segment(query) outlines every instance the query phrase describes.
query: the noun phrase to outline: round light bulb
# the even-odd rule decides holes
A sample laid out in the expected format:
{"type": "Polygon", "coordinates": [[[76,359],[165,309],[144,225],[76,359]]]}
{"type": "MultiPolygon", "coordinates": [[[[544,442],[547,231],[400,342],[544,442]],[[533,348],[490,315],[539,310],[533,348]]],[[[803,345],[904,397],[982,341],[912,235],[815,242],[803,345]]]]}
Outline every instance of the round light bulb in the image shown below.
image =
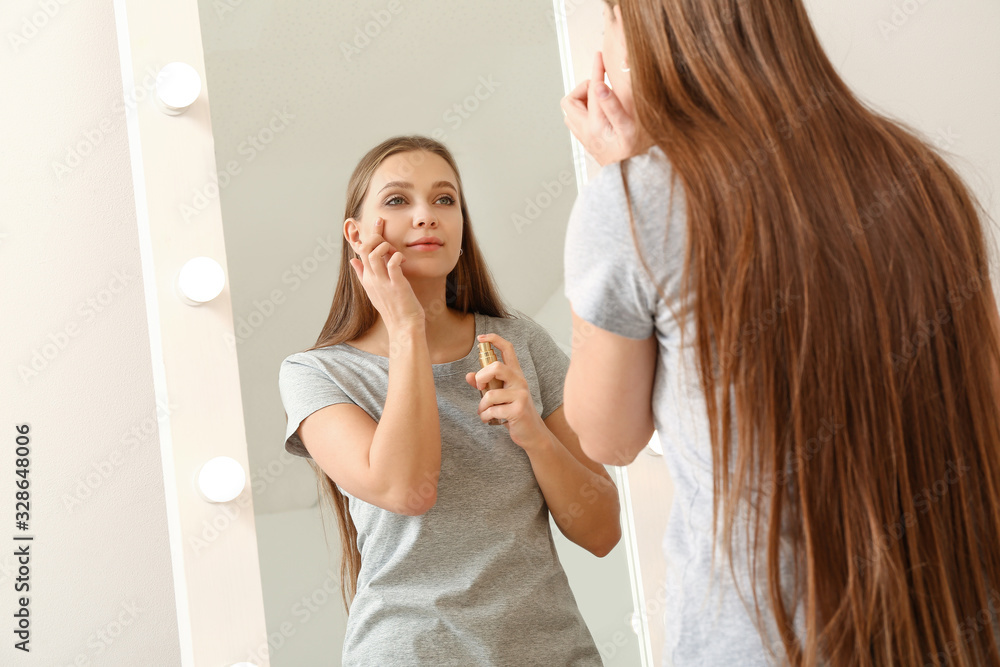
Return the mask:
{"type": "Polygon", "coordinates": [[[162,112],[172,115],[177,115],[182,113],[193,104],[200,94],[202,85],[201,77],[193,67],[183,62],[173,62],[166,65],[158,72],[155,85],[156,91],[156,99],[162,112]]]}
{"type": "Polygon", "coordinates": [[[225,285],[225,274],[221,265],[212,258],[203,256],[191,259],[182,266],[178,274],[176,284],[182,297],[191,305],[199,305],[215,298],[221,293],[225,285]]]}
{"type": "Polygon", "coordinates": [[[203,497],[210,502],[228,502],[239,496],[245,487],[246,481],[246,474],[239,462],[229,456],[218,456],[204,463],[197,474],[197,487],[203,497]]]}

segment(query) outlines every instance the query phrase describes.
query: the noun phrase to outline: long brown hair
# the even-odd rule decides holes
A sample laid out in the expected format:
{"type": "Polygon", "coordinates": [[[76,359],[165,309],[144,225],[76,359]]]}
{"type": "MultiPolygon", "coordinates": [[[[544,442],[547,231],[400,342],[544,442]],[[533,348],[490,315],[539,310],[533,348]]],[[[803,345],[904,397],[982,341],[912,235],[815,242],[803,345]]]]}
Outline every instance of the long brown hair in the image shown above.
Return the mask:
{"type": "Polygon", "coordinates": [[[666,156],[686,197],[688,238],[681,292],[694,295],[696,352],[712,435],[714,539],[722,538],[723,554],[732,559],[735,521],[748,528],[746,549],[757,622],[761,625],[760,587],[779,631],[784,655],[792,665],[1000,665],[994,627],[1000,581],[1000,319],[989,276],[989,256],[981,206],[942,156],[912,129],[867,107],[849,90],[825,56],[801,0],[605,0],[621,9],[637,122],[666,156]],[[780,536],[786,528],[791,534],[794,592],[781,588],[780,536]],[[791,605],[803,605],[805,637],[795,635],[791,605]],[[763,556],[765,577],[758,576],[758,555],[763,556]]]}
{"type": "MultiPolygon", "coordinates": [[[[491,316],[518,319],[521,313],[508,310],[501,297],[476,241],[473,230],[460,174],[452,154],[442,143],[424,136],[413,135],[390,137],[370,150],[358,163],[348,183],[344,218],[360,219],[362,208],[373,175],[385,159],[398,153],[414,153],[406,167],[417,169],[421,161],[420,150],[435,154],[445,160],[455,173],[463,221],[462,252],[455,267],[446,278],[446,306],[464,313],[480,313],[491,316]]],[[[346,238],[342,237],[342,249],[338,279],[329,315],[314,345],[307,350],[313,350],[353,340],[367,332],[376,323],[378,315],[349,261],[355,254],[346,238]]],[[[361,566],[361,555],[357,547],[357,529],[350,515],[348,500],[333,481],[313,459],[308,460],[317,477],[321,510],[324,504],[331,506],[338,521],[342,551],[340,572],[342,597],[348,610],[357,590],[357,581],[361,566]]]]}

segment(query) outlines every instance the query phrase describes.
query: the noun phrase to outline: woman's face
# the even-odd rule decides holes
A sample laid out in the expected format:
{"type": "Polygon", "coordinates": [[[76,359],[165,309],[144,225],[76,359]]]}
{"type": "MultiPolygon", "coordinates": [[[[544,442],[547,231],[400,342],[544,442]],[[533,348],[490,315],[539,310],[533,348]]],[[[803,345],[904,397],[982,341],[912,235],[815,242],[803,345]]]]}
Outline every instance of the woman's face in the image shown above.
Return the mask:
{"type": "Polygon", "coordinates": [[[360,219],[345,220],[345,235],[357,254],[361,242],[370,240],[376,218],[384,219],[382,237],[407,258],[401,267],[407,277],[426,277],[447,275],[456,266],[462,244],[463,221],[456,175],[447,162],[439,155],[426,151],[410,151],[395,154],[385,159],[374,173],[363,204],[360,219]],[[440,246],[414,247],[412,243],[425,236],[440,239],[440,246]]]}
{"type": "MultiPolygon", "coordinates": [[[[614,93],[621,102],[625,111],[630,115],[634,115],[634,111],[630,72],[621,71],[622,63],[627,60],[627,52],[620,7],[616,4],[612,9],[607,2],[602,2],[604,14],[604,24],[602,50],[603,62],[614,93]]],[[[630,67],[631,63],[625,63],[630,67]]]]}

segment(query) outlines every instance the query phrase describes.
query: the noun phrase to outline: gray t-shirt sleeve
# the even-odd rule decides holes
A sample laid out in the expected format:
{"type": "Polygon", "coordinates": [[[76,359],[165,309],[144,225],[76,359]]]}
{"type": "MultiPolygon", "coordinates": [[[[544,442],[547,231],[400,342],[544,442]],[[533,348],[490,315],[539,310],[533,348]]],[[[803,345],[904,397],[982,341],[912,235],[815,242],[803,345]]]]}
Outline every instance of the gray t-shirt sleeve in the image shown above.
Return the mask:
{"type": "Polygon", "coordinates": [[[299,457],[312,458],[296,432],[302,421],[315,411],[333,404],[354,402],[348,395],[323,368],[319,367],[313,358],[303,353],[296,353],[284,359],[279,367],[279,391],[287,418],[285,437],[285,450],[299,457]]]}
{"type": "Polygon", "coordinates": [[[531,325],[526,328],[529,351],[537,379],[542,408],[540,416],[544,420],[563,403],[563,388],[570,361],[569,357],[558,345],[544,327],[530,319],[531,325]]]}
{"type": "MultiPolygon", "coordinates": [[[[620,162],[604,166],[594,179],[583,188],[573,206],[567,228],[564,256],[565,295],[578,316],[598,328],[632,339],[646,339],[654,333],[660,295],[641,263],[631,229],[620,162]]],[[[628,172],[637,235],[641,244],[648,227],[654,226],[660,228],[660,239],[667,224],[666,208],[643,205],[647,201],[667,198],[665,169],[654,167],[650,154],[631,159],[628,172]]],[[[643,248],[643,256],[654,272],[663,248],[643,248]]]]}

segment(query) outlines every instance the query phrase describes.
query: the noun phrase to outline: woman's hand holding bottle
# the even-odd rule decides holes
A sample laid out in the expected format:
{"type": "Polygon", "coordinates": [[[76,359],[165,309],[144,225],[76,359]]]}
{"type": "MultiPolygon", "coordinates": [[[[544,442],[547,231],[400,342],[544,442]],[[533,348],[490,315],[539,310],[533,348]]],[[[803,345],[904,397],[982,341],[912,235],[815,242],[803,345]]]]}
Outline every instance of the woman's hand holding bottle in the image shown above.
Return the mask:
{"type": "Polygon", "coordinates": [[[466,382],[478,390],[486,390],[492,380],[499,379],[504,383],[501,389],[488,389],[480,402],[478,412],[482,422],[487,423],[494,417],[507,420],[502,424],[507,430],[512,441],[530,454],[537,448],[551,442],[551,434],[535,407],[530,388],[521,367],[512,343],[496,334],[490,333],[478,336],[477,342],[489,342],[499,350],[503,359],[492,363],[475,373],[466,373],[466,382]]]}

